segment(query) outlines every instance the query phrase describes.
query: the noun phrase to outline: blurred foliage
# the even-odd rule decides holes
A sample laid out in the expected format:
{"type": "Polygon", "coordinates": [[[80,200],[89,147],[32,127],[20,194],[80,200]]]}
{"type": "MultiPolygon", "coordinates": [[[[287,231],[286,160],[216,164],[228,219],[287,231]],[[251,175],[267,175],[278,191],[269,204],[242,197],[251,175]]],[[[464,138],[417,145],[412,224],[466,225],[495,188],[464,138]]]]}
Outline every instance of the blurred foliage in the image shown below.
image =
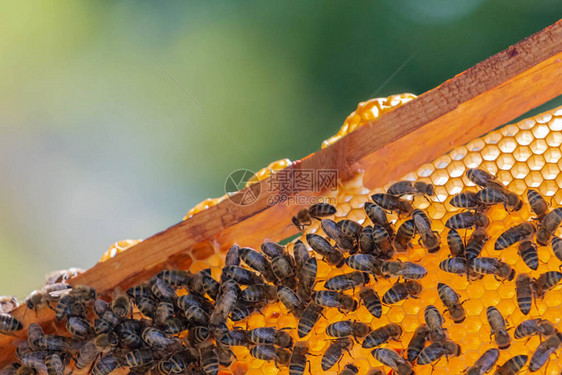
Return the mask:
{"type": "Polygon", "coordinates": [[[180,220],[193,205],[206,197],[222,196],[225,177],[237,168],[258,169],[273,160],[288,157],[295,160],[319,149],[321,141],[335,133],[358,102],[372,97],[404,92],[419,94],[557,20],[562,10],[561,1],[488,0],[368,1],[304,1],[266,2],[254,1],[176,2],[122,1],[116,2],[2,1],[0,45],[0,174],[0,253],[1,293],[22,296],[40,285],[45,271],[73,266],[91,267],[111,243],[126,238],[144,238],[180,220]]]}

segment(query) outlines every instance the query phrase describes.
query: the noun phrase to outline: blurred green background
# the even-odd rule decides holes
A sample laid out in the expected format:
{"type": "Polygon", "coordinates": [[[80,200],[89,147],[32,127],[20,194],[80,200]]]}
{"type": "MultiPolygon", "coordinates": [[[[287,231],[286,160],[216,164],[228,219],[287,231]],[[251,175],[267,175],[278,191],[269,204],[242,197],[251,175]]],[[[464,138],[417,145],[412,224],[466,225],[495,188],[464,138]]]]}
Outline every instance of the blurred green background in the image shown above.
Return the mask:
{"type": "Polygon", "coordinates": [[[260,1],[168,2],[122,1],[18,1],[0,1],[0,75],[0,294],[14,294],[21,297],[42,284],[44,272],[74,266],[91,267],[111,243],[126,238],[144,238],[179,221],[192,206],[206,197],[222,196],[225,177],[236,168],[257,170],[277,158],[298,159],[320,148],[321,141],[335,133],[358,102],[372,97],[404,92],[419,94],[557,20],[562,12],[562,1],[483,0],[325,1],[264,2],[260,1]]]}

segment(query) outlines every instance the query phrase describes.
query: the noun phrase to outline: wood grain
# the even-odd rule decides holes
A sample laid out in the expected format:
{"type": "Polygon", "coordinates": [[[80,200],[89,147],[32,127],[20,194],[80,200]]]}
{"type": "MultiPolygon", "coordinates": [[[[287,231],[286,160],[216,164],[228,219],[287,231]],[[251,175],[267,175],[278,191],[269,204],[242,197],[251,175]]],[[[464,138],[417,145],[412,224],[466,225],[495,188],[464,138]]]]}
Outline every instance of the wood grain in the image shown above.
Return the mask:
{"type": "MultiPolygon", "coordinates": [[[[364,170],[364,184],[370,188],[381,186],[413,170],[456,147],[465,143],[507,122],[562,93],[562,21],[558,22],[480,63],[411,101],[352,133],[329,147],[309,156],[289,167],[293,170],[337,169],[340,180],[347,180],[359,170],[364,170]]],[[[126,288],[148,278],[164,267],[177,267],[188,268],[194,259],[204,259],[217,250],[224,251],[234,242],[247,246],[258,247],[264,238],[280,240],[296,233],[289,220],[301,208],[297,205],[269,205],[268,200],[280,192],[269,189],[267,180],[248,188],[253,190],[262,189],[259,197],[253,204],[241,207],[227,199],[218,205],[210,208],[147,239],[105,263],[99,263],[83,274],[71,281],[71,285],[84,284],[93,286],[102,294],[118,286],[126,288]]],[[[27,324],[37,320],[50,331],[55,329],[52,311],[43,308],[37,316],[20,306],[13,314],[27,324]]],[[[3,336],[0,340],[0,364],[13,358],[13,337],[3,336]]],[[[321,195],[323,192],[307,192],[305,196],[321,195]]],[[[237,194],[245,194],[246,188],[237,194]]]]}

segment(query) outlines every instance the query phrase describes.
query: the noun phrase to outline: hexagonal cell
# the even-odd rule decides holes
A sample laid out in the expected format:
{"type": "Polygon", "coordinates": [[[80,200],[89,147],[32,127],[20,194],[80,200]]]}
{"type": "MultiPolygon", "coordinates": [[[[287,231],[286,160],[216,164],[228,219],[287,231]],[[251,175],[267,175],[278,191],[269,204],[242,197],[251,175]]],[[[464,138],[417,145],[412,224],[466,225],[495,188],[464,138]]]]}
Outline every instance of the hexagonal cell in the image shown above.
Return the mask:
{"type": "Polygon", "coordinates": [[[515,164],[515,160],[513,156],[510,154],[503,154],[498,157],[497,162],[496,162],[499,169],[504,170],[510,170],[513,166],[515,164]]]}
{"type": "Polygon", "coordinates": [[[520,130],[518,126],[514,125],[507,125],[500,129],[499,130],[504,137],[511,137],[517,134],[519,131],[520,130]]]}
{"type": "Polygon", "coordinates": [[[517,143],[514,138],[508,137],[506,137],[501,140],[498,144],[498,146],[503,153],[512,153],[515,149],[517,147],[517,143]]]}
{"type": "Polygon", "coordinates": [[[543,124],[539,123],[534,126],[531,130],[533,134],[534,138],[541,139],[546,137],[550,131],[548,125],[543,124]]]}
{"type": "Polygon", "coordinates": [[[526,176],[524,180],[527,186],[536,188],[537,187],[542,183],[543,179],[543,177],[541,173],[537,171],[533,171],[526,176]]]}
{"type": "Polygon", "coordinates": [[[533,134],[530,130],[523,130],[519,132],[518,132],[515,137],[516,140],[519,145],[529,145],[533,140],[534,139],[533,134]]]}
{"type": "Polygon", "coordinates": [[[550,197],[553,196],[558,189],[558,186],[555,181],[551,180],[546,180],[548,181],[542,181],[544,182],[540,185],[539,190],[540,194],[541,194],[546,197],[550,197]]]}
{"type": "Polygon", "coordinates": [[[515,193],[521,195],[526,191],[526,186],[523,180],[513,180],[509,185],[509,189],[510,191],[515,193]]]}
{"type": "Polygon", "coordinates": [[[508,185],[513,181],[513,177],[509,171],[507,170],[502,170],[498,171],[496,175],[497,175],[499,181],[503,183],[504,185],[508,185]]]}
{"type": "Polygon", "coordinates": [[[449,176],[445,170],[436,170],[431,176],[432,183],[435,185],[445,185],[448,180],[449,180],[449,176]]]}
{"type": "Polygon", "coordinates": [[[435,160],[433,163],[434,167],[438,169],[445,169],[451,163],[451,159],[449,155],[443,155],[435,160]]]}
{"type": "Polygon", "coordinates": [[[562,119],[561,117],[557,117],[553,119],[549,123],[549,128],[554,131],[562,131],[562,119]]]}
{"type": "Polygon", "coordinates": [[[515,159],[516,160],[520,162],[525,162],[531,157],[532,153],[530,147],[524,146],[518,146],[513,152],[512,154],[515,159]]]}
{"type": "Polygon", "coordinates": [[[481,153],[484,160],[490,161],[494,160],[499,156],[500,152],[500,150],[498,146],[494,145],[489,145],[485,147],[484,148],[481,153]]]}
{"type": "Polygon", "coordinates": [[[482,158],[479,153],[475,153],[471,152],[463,159],[463,161],[467,168],[475,168],[479,167],[482,161],[482,158]]]}
{"type": "Polygon", "coordinates": [[[481,150],[485,147],[486,144],[485,143],[482,139],[476,139],[471,141],[466,145],[466,146],[469,151],[472,152],[477,152],[481,150]]]}
{"type": "Polygon", "coordinates": [[[515,303],[512,298],[508,298],[510,299],[501,299],[496,306],[496,307],[505,317],[509,317],[515,310],[517,308],[515,303]]]}
{"type": "Polygon", "coordinates": [[[544,153],[548,148],[546,141],[542,139],[537,139],[539,140],[535,140],[531,143],[530,148],[533,154],[539,155],[544,153]]]}
{"type": "Polygon", "coordinates": [[[447,168],[447,172],[451,178],[456,178],[462,176],[465,172],[466,168],[464,164],[460,161],[455,160],[451,162],[447,168]]]}
{"type": "Polygon", "coordinates": [[[489,173],[493,175],[497,175],[498,171],[498,168],[495,160],[493,161],[483,161],[479,168],[489,172],[489,173]]]}
{"type": "Polygon", "coordinates": [[[511,169],[511,173],[515,179],[521,179],[525,178],[528,174],[529,172],[529,168],[527,164],[521,163],[516,163],[511,169]]]}
{"type": "Polygon", "coordinates": [[[551,113],[545,113],[535,116],[534,119],[535,121],[540,124],[544,124],[547,123],[552,120],[552,116],[553,117],[551,113]]]}
{"type": "Polygon", "coordinates": [[[470,299],[465,302],[463,306],[465,309],[467,314],[471,316],[476,316],[480,314],[483,310],[484,309],[482,301],[477,299],[470,299]]]}
{"type": "Polygon", "coordinates": [[[545,140],[549,147],[559,147],[562,143],[562,134],[558,132],[553,132],[549,133],[545,140]]]}
{"type": "Polygon", "coordinates": [[[502,136],[499,132],[495,131],[494,131],[487,134],[483,137],[484,142],[488,144],[489,145],[496,144],[501,140],[502,136]]]}
{"type": "Polygon", "coordinates": [[[541,173],[546,180],[552,180],[556,179],[560,172],[560,168],[559,165],[555,164],[549,164],[551,163],[547,164],[542,168],[541,173]]]}
{"type": "Polygon", "coordinates": [[[539,170],[544,166],[546,162],[543,156],[541,155],[533,155],[528,159],[527,163],[530,169],[535,171],[539,170]]]}

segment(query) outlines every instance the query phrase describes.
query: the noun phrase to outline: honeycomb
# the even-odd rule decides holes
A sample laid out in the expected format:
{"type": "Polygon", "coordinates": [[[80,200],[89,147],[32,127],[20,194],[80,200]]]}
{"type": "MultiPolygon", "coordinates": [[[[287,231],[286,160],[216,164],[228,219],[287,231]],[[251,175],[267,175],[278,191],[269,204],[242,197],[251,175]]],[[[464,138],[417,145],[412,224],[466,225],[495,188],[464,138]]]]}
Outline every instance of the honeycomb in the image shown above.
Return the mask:
{"type": "MultiPolygon", "coordinates": [[[[381,346],[401,352],[405,351],[415,329],[424,322],[424,310],[427,305],[435,305],[443,314],[450,339],[462,345],[462,354],[458,357],[442,358],[437,364],[414,367],[416,374],[439,374],[460,373],[475,362],[485,350],[495,347],[486,316],[487,306],[495,306],[505,318],[509,327],[515,327],[524,320],[541,317],[549,320],[560,330],[562,291],[557,288],[545,294],[544,299],[536,301],[528,315],[524,315],[518,310],[514,281],[501,282],[489,275],[480,280],[468,282],[465,277],[448,274],[439,269],[438,264],[449,255],[444,224],[448,218],[461,210],[450,205],[448,199],[464,190],[476,191],[475,185],[465,177],[467,168],[481,168],[493,173],[510,190],[520,195],[526,203],[525,193],[528,188],[535,188],[554,206],[559,206],[562,201],[562,150],[562,108],[513,124],[509,125],[455,149],[400,179],[417,180],[434,184],[436,193],[429,201],[422,197],[414,197],[414,205],[426,211],[433,222],[433,229],[440,233],[441,249],[432,255],[414,240],[412,249],[398,254],[395,258],[420,264],[428,270],[428,275],[422,279],[423,290],[418,299],[408,299],[390,306],[384,306],[381,319],[374,318],[362,304],[356,312],[343,314],[336,309],[327,309],[310,334],[299,341],[307,341],[312,355],[308,356],[312,373],[320,371],[321,356],[330,344],[330,338],[325,335],[327,324],[336,321],[350,319],[366,323],[374,329],[390,323],[400,324],[404,331],[399,341],[392,341],[381,346]],[[463,323],[455,324],[447,314],[437,292],[438,282],[445,282],[460,294],[468,317],[463,323]]],[[[533,217],[527,204],[519,212],[509,213],[500,205],[493,206],[488,212],[491,222],[487,230],[490,237],[480,256],[498,257],[519,272],[535,277],[549,270],[558,270],[560,263],[549,247],[538,247],[540,263],[537,271],[529,270],[517,252],[517,245],[499,252],[493,249],[494,242],[505,229],[533,217]]],[[[346,182],[329,197],[335,198],[337,210],[334,220],[350,219],[370,225],[363,209],[371,194],[385,191],[388,186],[371,190],[362,186],[362,177],[360,173],[353,179],[346,182]]],[[[267,326],[282,328],[288,327],[296,339],[297,320],[279,302],[270,305],[240,322],[230,323],[230,328],[237,327],[248,329],[267,326]]],[[[232,373],[265,374],[288,374],[288,368],[252,358],[246,348],[233,347],[238,359],[231,367],[232,373]]],[[[375,360],[368,350],[357,344],[326,374],[337,374],[349,362],[359,367],[359,374],[364,374],[372,367],[382,368],[388,374],[392,370],[375,360]]],[[[497,365],[518,354],[532,355],[541,340],[535,336],[527,340],[514,340],[508,350],[502,350],[497,365]]],[[[216,253],[208,259],[195,261],[190,269],[195,272],[212,266],[213,277],[219,278],[225,254],[216,253]]],[[[339,269],[335,269],[320,261],[315,290],[322,289],[323,281],[336,275],[353,271],[345,265],[339,269]]],[[[371,281],[370,286],[381,296],[392,286],[396,279],[371,281]]],[[[545,374],[560,374],[562,366],[553,355],[550,361],[540,371],[545,374]]],[[[323,233],[318,222],[314,222],[300,238],[305,243],[305,233],[323,233]]],[[[400,225],[403,220],[391,215],[390,219],[400,225]]],[[[358,290],[343,292],[358,297],[358,290]]],[[[471,235],[468,229],[466,239],[471,235]]]]}

